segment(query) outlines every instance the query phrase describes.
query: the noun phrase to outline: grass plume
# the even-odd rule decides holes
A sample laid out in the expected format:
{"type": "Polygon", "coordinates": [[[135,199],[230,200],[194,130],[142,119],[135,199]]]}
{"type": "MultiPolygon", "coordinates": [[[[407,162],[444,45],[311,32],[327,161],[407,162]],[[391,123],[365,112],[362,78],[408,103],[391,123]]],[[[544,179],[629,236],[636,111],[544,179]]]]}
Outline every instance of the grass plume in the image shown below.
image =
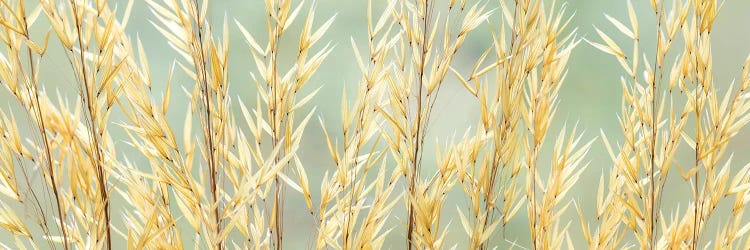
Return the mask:
{"type": "Polygon", "coordinates": [[[750,225],[745,210],[750,200],[750,164],[739,164],[733,144],[750,120],[750,57],[744,61],[738,81],[724,85],[716,75],[712,33],[723,3],[713,0],[652,0],[617,3],[628,12],[624,20],[606,14],[586,39],[574,25],[575,11],[565,2],[540,0],[410,0],[366,1],[366,9],[354,10],[364,21],[362,37],[353,34],[343,47],[330,37],[336,26],[336,15],[321,17],[321,4],[304,0],[268,0],[243,3],[258,9],[263,25],[255,25],[240,17],[214,16],[217,0],[183,0],[108,1],[102,0],[0,0],[0,85],[8,103],[0,109],[0,228],[4,229],[0,249],[102,249],[299,249],[301,240],[314,249],[435,249],[452,248],[485,249],[520,247],[531,249],[583,248],[600,249],[748,249],[750,225]],[[571,56],[585,43],[613,57],[611,64],[620,67],[620,104],[618,142],[602,130],[601,143],[581,131],[592,126],[559,119],[569,71],[576,70],[571,56]],[[355,69],[356,84],[342,91],[338,114],[314,105],[326,88],[317,76],[345,52],[355,69]],[[443,105],[451,105],[445,93],[467,95],[466,113],[477,115],[452,136],[436,132],[443,105]],[[147,43],[127,29],[140,3],[151,12],[144,16],[163,39],[159,44],[147,43]],[[593,208],[588,206],[574,190],[589,183],[585,176],[594,167],[604,167],[593,208]],[[161,73],[149,60],[151,48],[170,47],[169,69],[161,73]],[[311,220],[312,237],[293,236],[303,217],[311,220]],[[588,152],[600,146],[612,162],[590,162],[588,152]],[[313,161],[304,150],[311,145],[322,148],[324,161],[313,161]],[[666,193],[686,194],[682,207],[670,207],[666,193]],[[486,47],[472,50],[473,39],[483,41],[486,47]],[[528,231],[512,232],[515,224],[528,225],[528,231]],[[306,135],[311,127],[321,130],[320,137],[306,135]],[[570,220],[573,205],[581,220],[570,220]],[[582,236],[570,232],[580,222],[582,236]],[[61,60],[69,67],[53,68],[61,60]],[[232,63],[245,58],[248,65],[232,63]]]}

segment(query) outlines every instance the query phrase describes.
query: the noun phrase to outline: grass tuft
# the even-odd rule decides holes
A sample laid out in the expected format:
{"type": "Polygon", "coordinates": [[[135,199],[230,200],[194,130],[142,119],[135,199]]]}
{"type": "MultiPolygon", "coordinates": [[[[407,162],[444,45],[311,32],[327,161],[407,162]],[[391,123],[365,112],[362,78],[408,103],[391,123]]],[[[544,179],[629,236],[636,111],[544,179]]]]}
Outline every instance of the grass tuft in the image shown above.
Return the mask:
{"type": "Polygon", "coordinates": [[[592,37],[582,38],[570,23],[574,16],[566,3],[537,0],[459,1],[409,0],[367,1],[367,10],[355,10],[366,19],[366,39],[350,38],[351,50],[335,46],[329,39],[337,16],[319,17],[316,1],[268,0],[245,3],[263,9],[264,26],[251,26],[234,17],[213,18],[213,0],[181,0],[109,1],[101,0],[0,0],[0,84],[10,100],[0,111],[0,228],[4,229],[2,248],[99,249],[286,249],[298,247],[296,221],[304,217],[312,220],[308,249],[417,249],[521,247],[531,249],[581,248],[602,249],[638,248],[645,249],[748,249],[750,225],[745,214],[750,194],[750,164],[738,164],[730,145],[750,121],[750,57],[743,63],[741,79],[724,89],[715,76],[711,33],[723,4],[713,0],[658,0],[618,3],[628,10],[626,20],[604,14],[605,23],[592,28],[592,37]],[[559,108],[572,54],[583,42],[613,57],[624,74],[619,78],[622,101],[619,117],[621,142],[601,130],[601,145],[580,130],[587,124],[557,127],[559,108]],[[348,53],[359,71],[357,85],[343,92],[337,121],[313,105],[324,88],[316,76],[333,54],[348,53]],[[451,138],[434,131],[446,91],[458,91],[470,97],[474,126],[451,138]],[[607,151],[612,162],[596,163],[607,171],[600,176],[594,207],[583,206],[573,188],[585,185],[587,171],[593,171],[587,153],[598,146],[607,151]],[[135,4],[147,6],[152,28],[163,36],[164,44],[145,44],[126,29],[135,4]],[[145,48],[168,46],[175,55],[169,70],[154,76],[145,48]],[[467,40],[484,31],[488,46],[466,61],[467,40]],[[667,195],[680,191],[674,181],[688,188],[687,206],[673,208],[664,202],[667,195]],[[323,147],[326,167],[304,157],[303,144],[323,147]],[[60,57],[70,66],[58,80],[39,76],[58,72],[46,63],[60,57]],[[521,244],[507,233],[518,223],[529,225],[521,244]],[[305,132],[315,122],[323,128],[319,142],[305,132]],[[232,38],[241,39],[245,52],[229,47],[232,38]],[[69,85],[53,94],[51,90],[57,80],[69,85]],[[569,232],[580,222],[582,240],[569,232]],[[230,58],[247,58],[249,65],[234,64],[230,58]],[[635,12],[639,4],[651,8],[649,13],[635,12]],[[581,220],[569,219],[573,205],[581,220]],[[243,72],[242,79],[230,78],[230,72],[243,72]],[[185,107],[170,104],[181,97],[185,107]],[[653,32],[654,42],[641,37],[653,32]],[[183,96],[172,93],[181,87],[183,96]]]}

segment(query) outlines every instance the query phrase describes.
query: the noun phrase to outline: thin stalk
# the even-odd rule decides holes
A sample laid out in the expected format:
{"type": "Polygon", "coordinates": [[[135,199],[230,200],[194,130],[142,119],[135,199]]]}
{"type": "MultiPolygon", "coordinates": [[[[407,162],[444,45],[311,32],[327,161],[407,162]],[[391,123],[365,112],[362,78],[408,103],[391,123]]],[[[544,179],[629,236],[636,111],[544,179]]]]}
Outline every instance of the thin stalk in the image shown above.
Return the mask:
{"type": "MultiPolygon", "coordinates": [[[[354,139],[351,143],[354,143],[354,157],[352,166],[353,166],[355,170],[352,174],[352,179],[351,184],[357,184],[357,176],[356,169],[359,163],[360,144],[363,136],[366,136],[362,132],[364,125],[365,110],[368,110],[366,104],[369,99],[371,88],[367,87],[365,91],[364,96],[364,101],[361,107],[358,108],[357,117],[358,122],[355,126],[354,139]]],[[[346,225],[344,231],[343,243],[344,249],[349,249],[349,239],[351,235],[352,217],[352,208],[358,196],[356,185],[349,185],[351,192],[349,199],[350,199],[348,210],[346,217],[346,225]]],[[[345,151],[352,144],[344,146],[345,151]]],[[[372,64],[376,62],[371,59],[372,64]]],[[[369,84],[366,81],[365,84],[369,84]]]]}
{"type": "MultiPolygon", "coordinates": [[[[30,194],[37,209],[40,214],[40,221],[37,222],[37,224],[42,230],[45,236],[51,236],[48,225],[48,220],[40,201],[37,195],[33,190],[31,182],[28,175],[26,167],[22,164],[22,171],[25,182],[30,194]]],[[[50,241],[46,241],[51,250],[54,248],[54,244],[50,241]]],[[[16,156],[16,161],[21,162],[20,157],[16,156]]],[[[67,248],[67,244],[64,240],[64,248],[67,248]]],[[[34,240],[33,234],[31,238],[33,242],[34,240]]],[[[23,200],[19,201],[23,204],[24,202],[23,200]]]]}
{"type": "Polygon", "coordinates": [[[75,25],[78,38],[79,53],[81,70],[81,79],[84,85],[84,90],[82,96],[86,105],[89,121],[90,146],[93,153],[92,165],[96,167],[97,182],[100,199],[104,206],[104,213],[106,236],[105,243],[108,249],[112,249],[111,236],[111,227],[109,207],[109,200],[107,190],[104,170],[102,164],[102,153],[100,145],[101,141],[98,125],[97,112],[93,98],[95,98],[91,84],[87,76],[87,69],[84,55],[83,36],[81,28],[83,24],[78,13],[78,5],[73,1],[70,2],[75,20],[75,25]]]}
{"type": "MultiPolygon", "coordinates": [[[[217,167],[218,163],[216,157],[215,139],[213,133],[213,123],[211,107],[212,107],[211,94],[211,88],[208,83],[206,67],[206,57],[204,53],[203,40],[203,24],[201,21],[201,12],[198,8],[199,4],[199,0],[194,0],[193,5],[196,17],[196,26],[197,40],[194,45],[198,51],[198,58],[194,64],[197,72],[197,76],[202,88],[203,95],[205,123],[204,128],[204,137],[209,152],[207,161],[209,170],[209,181],[211,196],[212,215],[215,223],[215,232],[218,238],[221,232],[220,206],[218,202],[218,171],[217,167]],[[199,63],[203,65],[199,67],[199,63]]],[[[218,241],[215,244],[216,249],[223,249],[222,242],[218,241]]]]}
{"type": "MultiPolygon", "coordinates": [[[[416,182],[419,176],[419,155],[421,143],[420,144],[420,139],[422,120],[422,100],[424,81],[424,75],[425,67],[427,62],[426,58],[428,47],[427,48],[429,14],[429,5],[430,1],[426,0],[423,6],[423,14],[424,12],[422,34],[421,53],[419,63],[418,94],[417,98],[416,135],[413,142],[414,150],[412,158],[412,166],[409,185],[409,192],[412,197],[416,196],[415,190],[416,182]]],[[[413,235],[415,219],[414,207],[410,199],[407,208],[409,215],[408,219],[407,244],[407,249],[410,250],[413,248],[413,235]]]]}
{"type": "MultiPolygon", "coordinates": [[[[539,149],[539,143],[536,143],[536,138],[531,150],[532,155],[529,156],[528,164],[531,174],[531,190],[530,194],[529,201],[531,208],[531,214],[529,214],[529,218],[531,222],[531,236],[533,249],[541,249],[537,241],[539,237],[537,230],[537,217],[536,190],[537,160],[539,149]]],[[[532,124],[532,128],[534,127],[533,122],[536,119],[533,117],[531,118],[532,124]]],[[[536,108],[533,110],[537,110],[536,108]]]]}
{"type": "MultiPolygon", "coordinates": [[[[37,76],[33,54],[31,48],[27,46],[27,54],[31,76],[28,78],[34,83],[29,83],[28,88],[33,92],[32,105],[34,108],[34,115],[37,116],[37,120],[39,123],[39,131],[42,137],[44,151],[45,161],[50,178],[52,188],[55,199],[55,204],[58,216],[58,220],[63,238],[63,248],[67,250],[69,244],[67,234],[67,230],[64,223],[64,218],[61,206],[61,201],[58,188],[56,184],[54,167],[52,162],[51,149],[48,137],[46,133],[46,123],[40,106],[37,76]]],[[[42,218],[45,222],[45,225],[42,227],[46,234],[49,234],[46,226],[46,218],[40,204],[36,194],[31,188],[25,168],[23,172],[30,192],[39,207],[42,218]]],[[[23,35],[28,39],[30,39],[26,14],[22,15],[23,27],[23,35]]],[[[21,4],[21,8],[24,14],[25,12],[24,4],[21,4]]]]}
{"type": "MultiPolygon", "coordinates": [[[[496,179],[498,175],[498,169],[500,162],[499,158],[499,154],[494,153],[493,159],[491,164],[491,171],[490,175],[489,186],[485,195],[484,200],[485,204],[484,213],[484,220],[482,229],[482,233],[486,231],[490,221],[493,216],[494,200],[494,196],[497,195],[493,192],[495,189],[495,185],[496,179]]],[[[488,245],[484,242],[483,242],[477,247],[482,250],[487,249],[488,245]]],[[[495,152],[497,152],[497,145],[495,145],[495,152]]]]}
{"type": "MultiPolygon", "coordinates": [[[[697,63],[699,59],[697,53],[694,53],[695,77],[696,83],[694,95],[694,110],[696,114],[696,124],[695,153],[695,166],[696,172],[693,180],[694,184],[693,190],[694,194],[694,212],[692,236],[691,249],[697,249],[699,237],[699,228],[700,218],[699,218],[701,202],[701,196],[699,190],[700,161],[702,136],[701,130],[702,124],[701,119],[701,114],[703,106],[701,103],[703,101],[700,97],[699,93],[703,93],[705,86],[698,80],[699,69],[697,63]]],[[[696,42],[700,40],[700,33],[696,39],[696,42]]],[[[696,19],[700,19],[700,17],[696,12],[696,19]]],[[[707,176],[708,178],[708,171],[707,176]]]]}
{"type": "MultiPolygon", "coordinates": [[[[50,178],[52,188],[55,199],[55,204],[58,216],[58,221],[60,225],[60,228],[63,239],[63,248],[67,250],[69,244],[67,234],[67,230],[64,223],[64,214],[61,207],[61,201],[59,191],[56,183],[54,167],[52,160],[50,143],[46,131],[46,123],[40,106],[39,95],[36,79],[36,73],[33,56],[31,48],[27,48],[27,52],[31,74],[31,78],[34,83],[30,85],[31,89],[33,92],[33,102],[34,112],[39,122],[39,131],[42,137],[44,151],[45,161],[50,178]]],[[[24,24],[24,35],[28,40],[28,27],[24,24]]],[[[39,203],[34,192],[30,190],[35,200],[39,203]]],[[[24,15],[23,17],[25,22],[27,16],[24,15]]],[[[43,215],[43,211],[40,208],[40,210],[43,215]]],[[[26,176],[27,183],[29,182],[26,176]]]]}
{"type": "MultiPolygon", "coordinates": [[[[651,81],[651,127],[650,154],[650,161],[649,182],[650,186],[649,195],[650,204],[649,209],[649,219],[648,223],[650,244],[653,249],[656,243],[656,231],[659,228],[655,226],[658,222],[657,215],[657,208],[656,204],[657,200],[656,193],[656,178],[655,174],[656,168],[656,155],[658,123],[657,100],[658,94],[655,92],[658,90],[657,81],[662,79],[660,74],[659,80],[656,77],[656,73],[653,73],[651,81]]],[[[661,44],[662,42],[660,33],[661,29],[661,19],[663,4],[659,8],[658,6],[656,11],[657,27],[656,37],[657,35],[656,57],[654,63],[654,69],[662,72],[660,60],[661,54],[661,44]]]]}
{"type": "MultiPolygon", "coordinates": [[[[699,183],[699,174],[700,172],[698,168],[700,164],[700,158],[701,150],[700,150],[702,137],[700,133],[701,129],[701,118],[700,111],[696,109],[696,130],[695,153],[695,166],[697,170],[694,177],[694,200],[695,198],[694,207],[694,216],[692,238],[692,249],[697,249],[698,240],[699,236],[698,234],[699,230],[699,218],[700,194],[698,189],[699,183]]],[[[696,106],[698,106],[698,102],[697,89],[696,90],[696,106]]]]}
{"type": "MultiPolygon", "coordinates": [[[[272,148],[275,149],[281,142],[280,133],[283,128],[283,117],[276,118],[283,115],[279,113],[279,98],[278,66],[278,58],[279,42],[284,28],[277,22],[273,30],[273,34],[271,57],[271,80],[269,88],[271,95],[269,102],[269,114],[271,122],[272,138],[272,148]]],[[[275,188],[274,193],[274,207],[275,211],[273,220],[274,224],[272,232],[274,237],[275,249],[280,250],[283,246],[283,204],[284,194],[282,191],[282,182],[277,174],[274,179],[275,188]]],[[[280,158],[278,154],[274,159],[274,165],[278,164],[280,158]]],[[[269,18],[271,18],[271,12],[273,9],[269,11],[269,18]]]]}
{"type": "MultiPolygon", "coordinates": [[[[512,27],[511,31],[510,48],[511,54],[517,54],[521,46],[517,46],[518,29],[512,27]]],[[[495,145],[493,161],[493,166],[495,169],[498,164],[502,163],[503,156],[500,147],[497,143],[495,145]]],[[[506,126],[510,126],[509,120],[511,120],[507,113],[503,111],[502,120],[502,124],[497,126],[500,132],[504,133],[506,126]]],[[[516,83],[511,81],[511,70],[506,70],[502,76],[503,80],[508,84],[508,91],[510,91],[516,83]]],[[[518,4],[517,3],[513,5],[513,20],[516,20],[519,12],[518,4]]],[[[496,102],[499,103],[501,102],[502,91],[499,86],[496,95],[496,102]]],[[[511,66],[515,64],[518,57],[512,56],[507,64],[511,66]]],[[[502,233],[504,239],[505,235],[506,225],[503,223],[502,233]]],[[[484,229],[486,229],[488,225],[488,221],[485,221],[484,229]]],[[[503,195],[503,203],[509,202],[505,200],[505,195],[503,195]]],[[[492,176],[492,183],[494,183],[495,173],[492,176]]],[[[513,25],[520,25],[517,20],[513,25]]],[[[507,182],[510,182],[514,177],[510,177],[507,182]]],[[[486,244],[481,249],[487,249],[486,244]]],[[[507,183],[501,185],[505,188],[507,183]]],[[[502,143],[506,138],[503,138],[500,143],[502,143]]],[[[499,74],[497,78],[501,77],[499,74]]],[[[501,60],[500,58],[495,60],[501,60]]],[[[496,135],[498,135],[496,131],[496,135]]]]}

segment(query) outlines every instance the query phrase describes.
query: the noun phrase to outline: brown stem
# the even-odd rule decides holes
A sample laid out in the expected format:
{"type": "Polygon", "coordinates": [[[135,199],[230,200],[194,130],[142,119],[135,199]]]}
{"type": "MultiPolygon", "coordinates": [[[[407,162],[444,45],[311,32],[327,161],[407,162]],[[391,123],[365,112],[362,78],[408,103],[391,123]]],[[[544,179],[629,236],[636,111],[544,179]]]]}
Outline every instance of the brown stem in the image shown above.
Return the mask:
{"type": "MultiPolygon", "coordinates": [[[[281,139],[278,135],[282,134],[283,126],[283,117],[283,113],[279,111],[278,90],[278,64],[277,66],[278,56],[279,42],[284,28],[278,22],[273,29],[273,34],[271,57],[271,81],[269,87],[271,97],[269,101],[269,114],[271,122],[272,138],[272,148],[275,149],[281,143],[281,139]]],[[[274,226],[271,232],[274,236],[275,249],[279,250],[283,248],[283,205],[284,194],[282,191],[282,183],[278,175],[274,179],[275,186],[274,195],[274,208],[276,211],[273,218],[274,226]]],[[[277,155],[274,159],[274,165],[279,163],[280,157],[277,155]]],[[[273,19],[270,12],[276,10],[269,10],[269,19],[273,19]]]]}
{"type": "MultiPolygon", "coordinates": [[[[371,88],[367,87],[364,92],[363,103],[358,109],[356,118],[358,122],[355,126],[353,142],[354,148],[354,157],[352,166],[356,169],[359,163],[360,144],[363,136],[362,131],[365,125],[365,111],[368,110],[367,104],[370,96],[371,88]]],[[[349,244],[350,244],[349,239],[351,234],[352,218],[352,208],[358,196],[356,185],[357,174],[356,171],[352,175],[352,180],[346,185],[350,186],[351,193],[349,198],[350,200],[348,210],[346,217],[346,224],[344,230],[343,245],[344,249],[350,249],[349,244]]],[[[347,150],[351,144],[345,144],[344,150],[347,150]]],[[[366,79],[365,84],[369,84],[366,79]]],[[[369,47],[373,47],[371,43],[369,47]]],[[[372,59],[371,62],[375,63],[372,59]]],[[[346,129],[343,131],[346,133],[346,129]]]]}
{"type": "MultiPolygon", "coordinates": [[[[694,216],[692,238],[692,249],[697,249],[698,242],[699,228],[699,212],[700,196],[698,188],[699,184],[699,172],[700,172],[698,168],[700,163],[700,146],[699,142],[700,134],[697,135],[695,145],[695,166],[697,170],[694,177],[694,212],[694,216]]],[[[696,128],[697,134],[700,130],[700,112],[697,111],[697,124],[696,128]]]]}
{"type": "MultiPolygon", "coordinates": [[[[423,6],[423,14],[424,12],[423,22],[421,50],[419,65],[418,93],[417,100],[416,135],[413,142],[414,150],[412,158],[412,166],[409,185],[409,192],[412,197],[416,197],[416,182],[419,176],[419,155],[421,143],[420,139],[422,120],[422,100],[424,81],[424,72],[427,61],[426,56],[428,51],[427,42],[428,37],[429,9],[430,0],[426,0],[423,6]]],[[[407,244],[407,249],[410,250],[413,248],[413,235],[415,218],[414,206],[410,198],[407,208],[409,215],[408,219],[407,244]]]]}
{"type": "MultiPolygon", "coordinates": [[[[497,151],[499,150],[495,144],[495,150],[493,158],[491,165],[491,171],[490,175],[489,186],[487,192],[484,196],[485,207],[483,217],[484,215],[484,220],[482,228],[482,232],[485,232],[490,224],[489,222],[493,216],[493,209],[495,205],[493,201],[496,194],[494,193],[496,181],[498,175],[498,171],[500,162],[500,156],[497,151]]],[[[488,245],[484,242],[483,242],[477,247],[483,250],[488,248],[488,245]]],[[[479,218],[479,216],[476,217],[479,218]]]]}
{"type": "Polygon", "coordinates": [[[661,44],[662,42],[660,33],[661,29],[661,16],[663,4],[656,10],[657,26],[657,40],[656,57],[654,63],[654,69],[660,71],[660,75],[659,79],[656,78],[656,72],[652,74],[651,85],[651,122],[650,161],[649,181],[650,187],[649,193],[650,205],[650,212],[648,224],[649,228],[649,234],[650,244],[652,248],[655,247],[656,241],[656,231],[659,228],[655,226],[658,222],[657,213],[656,180],[655,172],[656,170],[656,152],[657,142],[658,120],[657,103],[658,103],[656,90],[658,90],[657,81],[662,79],[661,78],[662,67],[660,62],[661,54],[661,44]]]}
{"type": "MultiPolygon", "coordinates": [[[[67,250],[69,244],[67,234],[67,230],[64,223],[64,214],[61,207],[61,199],[55,177],[53,162],[51,154],[51,149],[48,137],[46,133],[46,124],[40,105],[38,89],[34,83],[34,88],[32,89],[34,93],[33,105],[39,122],[39,128],[43,143],[46,164],[49,174],[54,197],[55,197],[56,206],[61,232],[63,239],[63,248],[67,250]]],[[[32,78],[36,79],[35,74],[34,63],[31,49],[29,47],[28,52],[32,78]]]]}
{"type": "Polygon", "coordinates": [[[699,59],[697,53],[693,53],[695,56],[695,74],[696,79],[694,107],[696,115],[696,128],[695,151],[695,166],[696,172],[694,178],[694,212],[691,249],[697,249],[699,236],[699,218],[701,202],[701,196],[699,190],[699,182],[701,146],[702,139],[701,132],[701,113],[703,107],[701,103],[703,101],[698,94],[704,92],[703,88],[704,88],[703,84],[698,81],[698,73],[699,69],[697,63],[699,59]]]}
{"type": "Polygon", "coordinates": [[[104,213],[106,236],[105,242],[108,249],[112,249],[111,238],[111,227],[109,207],[109,199],[106,184],[106,178],[102,164],[102,153],[100,145],[101,141],[98,125],[97,112],[98,111],[92,98],[96,98],[93,93],[93,87],[88,79],[85,59],[84,55],[83,36],[81,28],[83,24],[78,13],[78,7],[74,1],[71,1],[71,6],[75,20],[78,39],[79,52],[81,71],[81,79],[84,85],[84,90],[81,97],[86,104],[87,111],[90,124],[89,131],[90,137],[90,148],[93,153],[92,165],[96,167],[97,182],[100,199],[104,206],[104,213]]]}
{"type": "MultiPolygon", "coordinates": [[[[529,218],[531,223],[531,234],[533,249],[540,249],[538,240],[539,236],[537,230],[537,219],[536,188],[536,177],[537,173],[536,162],[538,154],[538,148],[539,144],[535,141],[532,147],[532,154],[529,158],[529,162],[528,165],[530,169],[531,179],[531,186],[532,184],[529,200],[529,204],[531,207],[531,214],[529,214],[529,218]]],[[[533,116],[531,119],[533,121],[536,119],[533,116]]]]}
{"type": "MultiPolygon", "coordinates": [[[[55,198],[56,208],[62,236],[63,238],[63,248],[67,250],[69,243],[68,244],[67,230],[64,223],[64,217],[61,206],[61,201],[59,191],[56,183],[49,139],[46,133],[46,124],[40,104],[37,83],[36,70],[32,51],[30,47],[27,47],[27,52],[31,77],[28,78],[34,83],[30,83],[28,87],[33,93],[32,105],[39,124],[39,131],[42,137],[45,158],[53,192],[55,198]]],[[[27,19],[26,15],[22,15],[24,25],[23,28],[25,38],[30,40],[27,19]]],[[[29,185],[29,189],[38,205],[39,201],[29,185]]],[[[46,221],[44,214],[40,207],[40,211],[42,214],[42,219],[46,221]]],[[[29,183],[28,178],[24,170],[24,175],[26,176],[27,184],[29,183]]]]}
{"type": "MultiPolygon", "coordinates": [[[[696,128],[695,151],[695,166],[696,172],[694,178],[694,212],[691,249],[698,249],[698,244],[700,231],[700,227],[701,201],[702,197],[699,191],[699,179],[701,155],[702,154],[701,150],[703,137],[702,134],[702,128],[701,114],[703,107],[703,100],[699,94],[706,93],[705,90],[706,86],[698,78],[700,70],[698,64],[699,58],[697,52],[693,52],[694,58],[694,62],[693,62],[695,73],[695,89],[694,94],[695,98],[694,103],[695,107],[694,110],[696,114],[696,128]]],[[[695,18],[699,20],[699,24],[702,19],[696,10],[695,18]]],[[[700,41],[701,34],[697,34],[695,40],[696,41],[700,41]]]]}
{"type": "MultiPolygon", "coordinates": [[[[204,137],[208,151],[208,159],[207,159],[209,174],[209,181],[211,196],[211,206],[214,207],[211,212],[215,223],[215,231],[217,238],[221,233],[220,205],[218,201],[218,171],[217,167],[218,163],[216,155],[216,141],[213,134],[212,103],[211,99],[212,91],[207,78],[208,73],[206,67],[206,57],[203,42],[203,24],[201,21],[201,13],[198,0],[194,0],[193,5],[196,17],[197,32],[197,40],[194,45],[198,51],[197,58],[194,63],[199,82],[202,86],[204,109],[204,137]]],[[[221,241],[217,241],[215,244],[216,249],[223,249],[223,245],[221,241]]]]}

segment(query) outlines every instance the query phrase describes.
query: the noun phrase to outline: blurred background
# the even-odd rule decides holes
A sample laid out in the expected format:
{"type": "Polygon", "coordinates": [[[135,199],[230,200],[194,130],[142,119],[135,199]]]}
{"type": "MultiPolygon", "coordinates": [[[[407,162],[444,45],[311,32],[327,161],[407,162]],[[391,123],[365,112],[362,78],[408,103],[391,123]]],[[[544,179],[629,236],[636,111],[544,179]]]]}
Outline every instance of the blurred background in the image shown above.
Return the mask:
{"type": "MultiPolygon", "coordinates": [[[[574,51],[568,65],[568,76],[559,95],[559,108],[547,138],[551,141],[564,124],[578,124],[579,131],[585,130],[584,139],[599,138],[601,130],[613,145],[623,141],[618,121],[622,91],[619,77],[625,74],[614,58],[582,42],[574,51]]],[[[327,40],[337,46],[303,91],[308,93],[322,85],[321,91],[303,113],[317,106],[316,115],[322,118],[335,137],[340,137],[340,102],[343,91],[348,91],[351,98],[361,76],[352,53],[350,37],[364,49],[367,42],[367,0],[316,0],[316,27],[332,15],[337,15],[335,22],[317,46],[323,46],[327,40]]],[[[261,43],[265,43],[265,6],[261,0],[217,0],[212,2],[209,9],[214,27],[219,28],[225,16],[230,21],[230,93],[234,100],[240,99],[245,103],[255,103],[256,89],[249,75],[256,70],[247,46],[233,21],[241,22],[261,43]]],[[[726,91],[732,81],[739,79],[743,62],[750,51],[750,1],[730,0],[725,2],[713,31],[714,79],[720,92],[726,91]]],[[[435,108],[425,158],[430,159],[437,141],[442,144],[476,126],[479,116],[478,104],[451,75],[447,79],[435,108]]],[[[629,54],[631,41],[616,30],[604,17],[605,13],[627,23],[627,2],[620,0],[568,0],[567,12],[575,15],[568,29],[577,28],[577,37],[601,42],[594,29],[594,25],[607,33],[629,54]]],[[[154,17],[144,1],[136,0],[132,16],[127,29],[130,36],[140,38],[146,49],[153,76],[154,94],[163,92],[172,62],[178,57],[150,22],[154,17]]],[[[575,200],[594,228],[595,198],[600,176],[611,172],[612,164],[601,140],[597,140],[588,154],[589,166],[566,200],[575,200]]],[[[318,200],[317,192],[324,172],[333,170],[334,164],[328,153],[321,127],[317,122],[310,122],[307,127],[300,154],[309,175],[314,202],[318,200]]],[[[287,200],[285,246],[289,249],[314,248],[316,228],[301,195],[290,192],[287,200]]],[[[75,90],[67,87],[75,81],[61,47],[57,43],[43,63],[42,80],[47,91],[60,91],[62,98],[75,99],[75,90]]],[[[485,49],[491,46],[491,27],[498,27],[502,12],[495,11],[488,24],[483,24],[469,36],[452,66],[460,72],[468,72],[485,49]]],[[[469,203],[457,185],[444,206],[442,227],[449,227],[449,234],[446,245],[463,249],[467,238],[457,218],[456,208],[468,209],[469,203]]],[[[180,135],[188,100],[180,88],[191,89],[194,83],[178,70],[174,73],[170,122],[180,135]]],[[[523,208],[503,234],[495,233],[491,243],[504,250],[512,241],[523,247],[530,247],[529,231],[525,212],[523,208]]],[[[633,0],[640,22],[643,48],[649,60],[653,61],[655,38],[655,17],[647,0],[633,0]]],[[[685,209],[689,200],[689,186],[674,170],[664,194],[663,214],[668,215],[678,207],[685,209]]],[[[405,208],[398,204],[388,225],[397,228],[391,232],[385,248],[404,249],[404,234],[405,208]]],[[[729,151],[734,153],[733,165],[743,166],[750,161],[750,129],[746,129],[733,140],[729,151]]],[[[571,206],[561,220],[572,222],[568,231],[577,247],[586,248],[575,208],[571,206]]],[[[5,90],[0,95],[0,108],[18,113],[22,112],[5,90]]],[[[719,212],[711,218],[710,224],[722,221],[731,206],[731,202],[722,202],[719,212]]],[[[693,162],[693,152],[684,146],[678,155],[678,162],[693,162]]],[[[539,168],[548,166],[552,142],[547,142],[539,168]]],[[[295,52],[296,37],[288,37],[280,50],[295,52]]],[[[114,137],[123,140],[120,127],[110,124],[114,137]]],[[[122,141],[116,141],[120,153],[132,153],[122,141]]],[[[499,7],[498,0],[480,1],[492,9],[499,7]]],[[[376,12],[382,10],[385,0],[373,0],[376,12]]],[[[113,114],[111,122],[125,121],[121,114],[113,114]]],[[[42,35],[49,29],[38,23],[36,31],[42,35]]],[[[425,172],[432,173],[431,164],[435,160],[426,160],[425,172]]],[[[115,0],[123,9],[128,1],[115,0]]],[[[683,46],[677,41],[672,48],[683,46]]],[[[127,156],[137,161],[137,155],[127,156]]],[[[299,18],[295,26],[302,24],[299,18]]],[[[307,1],[308,8],[313,1],[307,1]]]]}

